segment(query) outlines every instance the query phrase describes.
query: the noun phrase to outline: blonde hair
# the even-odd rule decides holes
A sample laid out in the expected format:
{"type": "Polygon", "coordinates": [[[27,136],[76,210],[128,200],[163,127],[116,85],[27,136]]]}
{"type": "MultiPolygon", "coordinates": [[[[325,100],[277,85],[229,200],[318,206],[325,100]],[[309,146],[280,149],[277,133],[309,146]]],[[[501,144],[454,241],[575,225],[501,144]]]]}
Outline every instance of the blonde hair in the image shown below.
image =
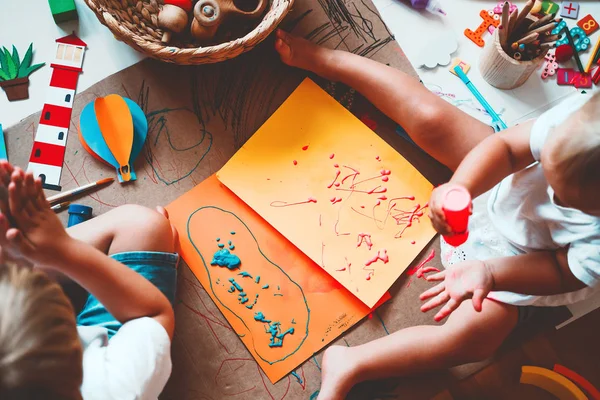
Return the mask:
{"type": "Polygon", "coordinates": [[[0,264],[0,399],[82,399],[79,391],[82,381],[82,348],[78,335],[73,307],[59,285],[49,279],[45,273],[29,268],[0,264]]]}

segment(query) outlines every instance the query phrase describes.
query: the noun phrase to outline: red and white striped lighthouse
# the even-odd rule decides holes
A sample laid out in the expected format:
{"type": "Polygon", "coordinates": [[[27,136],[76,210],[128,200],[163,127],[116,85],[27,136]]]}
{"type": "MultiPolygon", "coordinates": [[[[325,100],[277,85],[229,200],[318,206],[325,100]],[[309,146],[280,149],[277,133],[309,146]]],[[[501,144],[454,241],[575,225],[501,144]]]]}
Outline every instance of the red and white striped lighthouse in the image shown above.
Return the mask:
{"type": "Polygon", "coordinates": [[[70,124],[73,102],[79,76],[81,72],[86,44],[74,34],[56,40],[57,46],[55,59],[51,66],[53,70],[47,95],[36,134],[27,170],[33,172],[35,176],[41,177],[44,188],[61,191],[59,186],[66,147],[67,135],[70,124]]]}

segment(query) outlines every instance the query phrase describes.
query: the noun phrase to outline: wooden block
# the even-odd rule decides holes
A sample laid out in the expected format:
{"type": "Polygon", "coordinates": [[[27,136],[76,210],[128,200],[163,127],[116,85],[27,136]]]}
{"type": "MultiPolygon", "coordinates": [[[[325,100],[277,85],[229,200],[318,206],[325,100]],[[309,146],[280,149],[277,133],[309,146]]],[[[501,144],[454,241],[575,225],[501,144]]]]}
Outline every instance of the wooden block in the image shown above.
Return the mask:
{"type": "Polygon", "coordinates": [[[449,68],[449,70],[452,74],[457,75],[454,69],[456,66],[460,66],[460,67],[466,75],[469,71],[471,67],[470,65],[459,58],[454,58],[452,61],[451,65],[449,68]]]}
{"type": "Polygon", "coordinates": [[[592,14],[589,14],[583,18],[579,21],[577,23],[578,26],[589,36],[600,28],[597,22],[591,15],[592,14]]]}
{"type": "Polygon", "coordinates": [[[592,86],[592,79],[590,75],[576,71],[572,79],[572,82],[575,87],[579,89],[580,88],[591,88],[592,86]]]}
{"type": "Polygon", "coordinates": [[[536,0],[535,4],[531,11],[532,14],[540,14],[545,15],[554,14],[558,12],[561,7],[557,4],[551,1],[543,0],[545,1],[536,0]]]}
{"type": "Polygon", "coordinates": [[[50,7],[51,12],[56,24],[72,20],[78,19],[78,17],[74,0],[48,0],[50,7]]]}
{"type": "Polygon", "coordinates": [[[483,21],[478,28],[474,31],[470,29],[466,29],[464,32],[465,36],[471,40],[480,47],[484,47],[485,43],[482,37],[485,31],[491,26],[498,27],[500,24],[500,17],[492,11],[482,10],[480,13],[480,17],[483,18],[483,21]]]}
{"type": "Polygon", "coordinates": [[[564,1],[561,3],[560,12],[560,16],[567,18],[573,19],[577,19],[578,18],[579,8],[579,3],[575,2],[568,1],[564,1]]]}
{"type": "Polygon", "coordinates": [[[588,400],[587,396],[572,382],[563,376],[553,371],[544,368],[529,366],[523,366],[520,381],[523,384],[529,384],[540,388],[552,394],[561,400],[588,400]]]}

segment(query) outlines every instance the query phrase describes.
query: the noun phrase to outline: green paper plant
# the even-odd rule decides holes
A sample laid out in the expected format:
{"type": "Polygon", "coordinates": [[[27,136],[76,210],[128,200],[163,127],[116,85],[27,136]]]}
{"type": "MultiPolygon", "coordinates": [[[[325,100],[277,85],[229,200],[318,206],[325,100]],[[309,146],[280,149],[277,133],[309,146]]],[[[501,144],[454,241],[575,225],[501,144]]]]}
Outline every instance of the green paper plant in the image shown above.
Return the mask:
{"type": "Polygon", "coordinates": [[[12,55],[6,47],[0,48],[0,82],[27,77],[35,71],[46,64],[42,63],[31,65],[33,54],[33,48],[31,43],[25,55],[21,61],[16,47],[13,45],[12,50],[13,48],[12,55]]]}

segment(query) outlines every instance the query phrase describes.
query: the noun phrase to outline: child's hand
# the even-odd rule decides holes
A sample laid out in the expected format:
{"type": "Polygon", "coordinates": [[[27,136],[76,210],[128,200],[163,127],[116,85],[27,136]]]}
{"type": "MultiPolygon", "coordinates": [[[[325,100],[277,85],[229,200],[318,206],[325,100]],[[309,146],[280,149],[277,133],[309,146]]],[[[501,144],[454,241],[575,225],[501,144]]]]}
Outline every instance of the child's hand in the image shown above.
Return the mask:
{"type": "Polygon", "coordinates": [[[465,300],[472,298],[473,307],[477,312],[481,311],[483,301],[489,293],[494,288],[494,278],[491,272],[484,262],[478,261],[466,261],[439,273],[425,277],[429,281],[443,281],[420,295],[422,301],[431,299],[421,307],[421,312],[426,312],[445,303],[444,307],[435,315],[434,320],[439,322],[452,313],[465,300]]]}
{"type": "Polygon", "coordinates": [[[449,236],[453,234],[452,230],[447,222],[443,208],[443,203],[445,195],[450,189],[458,187],[458,185],[451,183],[446,183],[439,186],[433,190],[429,203],[429,217],[435,230],[445,236],[449,236]]]}

